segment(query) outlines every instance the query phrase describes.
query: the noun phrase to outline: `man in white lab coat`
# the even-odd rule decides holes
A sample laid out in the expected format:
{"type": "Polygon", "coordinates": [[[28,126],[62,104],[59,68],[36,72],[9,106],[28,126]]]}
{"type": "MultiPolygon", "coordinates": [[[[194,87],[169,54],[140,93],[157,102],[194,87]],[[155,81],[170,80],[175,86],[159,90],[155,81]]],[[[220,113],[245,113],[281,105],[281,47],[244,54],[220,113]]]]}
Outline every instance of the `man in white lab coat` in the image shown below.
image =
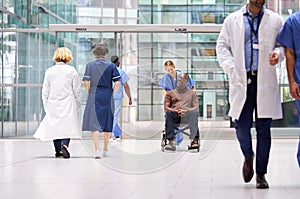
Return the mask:
{"type": "Polygon", "coordinates": [[[252,149],[252,141],[250,129],[253,123],[253,113],[255,109],[255,120],[257,136],[256,159],[256,187],[260,189],[270,188],[265,178],[268,162],[271,144],[270,126],[273,119],[278,119],[282,118],[282,114],[280,96],[277,79],[275,65],[284,58],[284,49],[276,44],[276,37],[282,27],[283,22],[280,16],[264,7],[265,0],[249,0],[248,4],[244,6],[239,10],[229,15],[225,20],[217,42],[216,50],[219,64],[228,75],[229,83],[229,94],[230,110],[228,115],[232,117],[235,123],[235,127],[238,140],[245,159],[243,167],[243,178],[246,183],[250,182],[254,174],[253,165],[254,153],[252,149]]]}

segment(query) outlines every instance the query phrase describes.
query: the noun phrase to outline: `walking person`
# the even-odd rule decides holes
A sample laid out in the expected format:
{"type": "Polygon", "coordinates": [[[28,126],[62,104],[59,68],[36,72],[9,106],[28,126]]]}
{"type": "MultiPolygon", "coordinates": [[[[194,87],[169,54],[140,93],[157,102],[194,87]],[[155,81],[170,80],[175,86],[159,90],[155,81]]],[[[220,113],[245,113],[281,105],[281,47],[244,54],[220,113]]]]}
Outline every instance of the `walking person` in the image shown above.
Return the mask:
{"type": "Polygon", "coordinates": [[[253,161],[255,156],[252,147],[251,129],[253,122],[253,113],[255,109],[255,124],[257,141],[256,146],[256,188],[261,189],[270,188],[265,176],[267,169],[271,144],[271,134],[270,130],[272,119],[278,119],[282,118],[281,102],[276,73],[274,65],[283,60],[284,54],[284,49],[276,45],[276,38],[283,25],[283,21],[279,15],[269,10],[264,7],[265,0],[249,0],[249,3],[245,5],[239,10],[229,15],[224,22],[218,39],[216,48],[219,64],[228,75],[229,83],[229,97],[230,107],[229,114],[234,120],[237,138],[241,149],[245,159],[244,162],[242,172],[245,183],[250,182],[254,174],[253,161]]]}
{"type": "Polygon", "coordinates": [[[42,98],[44,109],[46,114],[38,128],[33,136],[34,138],[38,138],[43,141],[53,140],[55,151],[55,157],[71,158],[68,149],[71,138],[80,138],[81,136],[80,118],[81,102],[81,80],[75,68],[69,65],[73,58],[70,50],[65,47],[59,47],[54,53],[53,60],[57,63],[46,70],[42,90],[42,98]]]}
{"type": "Polygon", "coordinates": [[[95,158],[101,158],[101,155],[99,143],[99,132],[103,132],[104,136],[104,141],[103,152],[102,156],[107,156],[108,146],[111,132],[113,128],[114,108],[113,92],[115,92],[118,88],[121,77],[114,63],[105,60],[108,53],[108,49],[103,45],[97,45],[93,50],[96,60],[89,62],[86,66],[84,75],[82,80],[84,84],[85,89],[88,95],[86,106],[84,112],[82,130],[85,131],[91,131],[91,133],[95,149],[95,158]],[[114,82],[114,88],[112,88],[112,82],[114,82]]]}
{"type": "MultiPolygon", "coordinates": [[[[121,77],[121,81],[118,89],[115,91],[114,96],[114,100],[115,108],[114,113],[113,128],[112,132],[116,141],[121,141],[122,131],[118,123],[119,115],[121,110],[122,104],[122,99],[124,98],[123,89],[124,87],[125,92],[128,97],[129,101],[129,105],[132,105],[132,99],[128,82],[129,78],[125,72],[125,71],[120,68],[120,61],[118,56],[115,55],[111,57],[111,62],[115,64],[121,77]]],[[[112,140],[112,135],[111,138],[112,140]]]]}
{"type": "MultiPolygon", "coordinates": [[[[295,98],[295,102],[297,107],[298,113],[298,121],[300,124],[300,87],[299,89],[300,83],[300,10],[290,16],[286,21],[283,28],[277,37],[277,41],[283,45],[286,49],[286,65],[289,83],[291,97],[295,98]]],[[[299,140],[297,157],[299,168],[300,166],[300,142],[299,140]]]]}

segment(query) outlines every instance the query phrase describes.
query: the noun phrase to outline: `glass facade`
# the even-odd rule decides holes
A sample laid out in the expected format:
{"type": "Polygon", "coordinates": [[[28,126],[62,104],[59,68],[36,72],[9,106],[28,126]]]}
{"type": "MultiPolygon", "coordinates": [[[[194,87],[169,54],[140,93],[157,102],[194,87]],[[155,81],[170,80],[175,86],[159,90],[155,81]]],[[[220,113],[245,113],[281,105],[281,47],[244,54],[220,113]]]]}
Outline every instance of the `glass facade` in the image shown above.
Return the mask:
{"type": "MultiPolygon", "coordinates": [[[[176,32],[161,28],[161,33],[159,24],[198,25],[220,25],[228,14],[239,9],[245,2],[240,0],[106,0],[2,0],[0,4],[0,59],[0,108],[0,137],[23,136],[32,136],[44,115],[41,97],[41,90],[44,73],[47,68],[53,65],[52,56],[57,46],[66,46],[71,49],[75,58],[71,64],[78,70],[80,75],[84,72],[85,64],[93,58],[91,51],[96,44],[103,43],[110,49],[108,58],[117,53],[121,58],[121,67],[129,74],[134,105],[128,108],[126,96],[123,105],[123,113],[121,119],[121,124],[151,121],[164,121],[162,89],[158,86],[159,79],[165,74],[163,62],[169,59],[174,61],[177,68],[189,74],[196,82],[196,88],[199,99],[200,120],[227,120],[228,102],[228,82],[216,59],[215,47],[218,33],[214,32],[176,32]],[[77,24],[83,26],[89,24],[115,24],[114,31],[89,31],[83,30],[71,31],[53,31],[48,24],[77,24]],[[129,32],[123,31],[127,28],[123,26],[118,27],[118,24],[132,24],[150,25],[155,32],[141,30],[137,28],[129,32]]],[[[275,0],[267,1],[267,7],[279,13],[286,19],[289,14],[298,10],[299,6],[295,1],[275,0]]],[[[294,108],[289,94],[287,78],[283,61],[281,66],[277,67],[283,105],[289,110],[294,108]]],[[[287,110],[286,115],[289,121],[279,121],[273,124],[280,126],[295,126],[295,114],[287,110]]],[[[85,95],[81,104],[85,105],[85,95]]]]}

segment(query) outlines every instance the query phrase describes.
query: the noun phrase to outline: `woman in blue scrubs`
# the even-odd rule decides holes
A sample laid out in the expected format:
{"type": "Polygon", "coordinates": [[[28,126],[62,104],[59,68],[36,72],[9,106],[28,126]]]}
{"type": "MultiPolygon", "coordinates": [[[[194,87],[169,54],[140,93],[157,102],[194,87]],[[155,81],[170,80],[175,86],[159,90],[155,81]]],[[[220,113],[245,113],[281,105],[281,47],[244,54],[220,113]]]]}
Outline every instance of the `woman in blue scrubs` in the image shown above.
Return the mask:
{"type": "MultiPolygon", "coordinates": [[[[180,71],[181,70],[176,70],[175,65],[172,60],[169,60],[164,63],[165,70],[168,72],[162,77],[162,78],[159,83],[159,84],[163,89],[164,94],[165,96],[167,90],[168,91],[175,89],[177,86],[177,77],[184,72],[180,71]]],[[[194,84],[195,84],[194,80],[190,78],[189,82],[188,83],[188,87],[192,89],[193,87],[194,89],[194,84]]]]}

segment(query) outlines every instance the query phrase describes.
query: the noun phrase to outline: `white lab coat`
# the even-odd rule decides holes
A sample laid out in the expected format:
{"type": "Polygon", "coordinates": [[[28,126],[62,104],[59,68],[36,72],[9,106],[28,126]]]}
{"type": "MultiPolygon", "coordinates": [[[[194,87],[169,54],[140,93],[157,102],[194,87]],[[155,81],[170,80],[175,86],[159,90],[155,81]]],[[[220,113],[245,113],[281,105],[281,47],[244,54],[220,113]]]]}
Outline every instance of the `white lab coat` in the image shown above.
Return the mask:
{"type": "Polygon", "coordinates": [[[58,139],[69,138],[81,138],[81,123],[80,119],[81,105],[81,81],[79,76],[75,68],[62,62],[59,62],[46,70],[43,84],[42,93],[42,98],[44,107],[46,114],[34,135],[34,138],[38,138],[43,141],[58,139]]]}
{"type": "MultiPolygon", "coordinates": [[[[228,75],[229,83],[229,97],[230,109],[228,115],[235,119],[239,119],[243,107],[246,100],[247,80],[244,51],[244,32],[245,32],[242,8],[239,10],[229,15],[224,22],[217,43],[216,50],[219,64],[228,75]]],[[[267,9],[265,9],[259,28],[259,43],[259,56],[257,84],[257,114],[258,118],[267,118],[278,119],[282,118],[282,112],[280,96],[275,67],[270,65],[269,60],[269,54],[274,51],[278,53],[280,63],[284,57],[284,47],[275,47],[276,42],[276,38],[283,25],[283,20],[279,15],[267,9]]]]}

